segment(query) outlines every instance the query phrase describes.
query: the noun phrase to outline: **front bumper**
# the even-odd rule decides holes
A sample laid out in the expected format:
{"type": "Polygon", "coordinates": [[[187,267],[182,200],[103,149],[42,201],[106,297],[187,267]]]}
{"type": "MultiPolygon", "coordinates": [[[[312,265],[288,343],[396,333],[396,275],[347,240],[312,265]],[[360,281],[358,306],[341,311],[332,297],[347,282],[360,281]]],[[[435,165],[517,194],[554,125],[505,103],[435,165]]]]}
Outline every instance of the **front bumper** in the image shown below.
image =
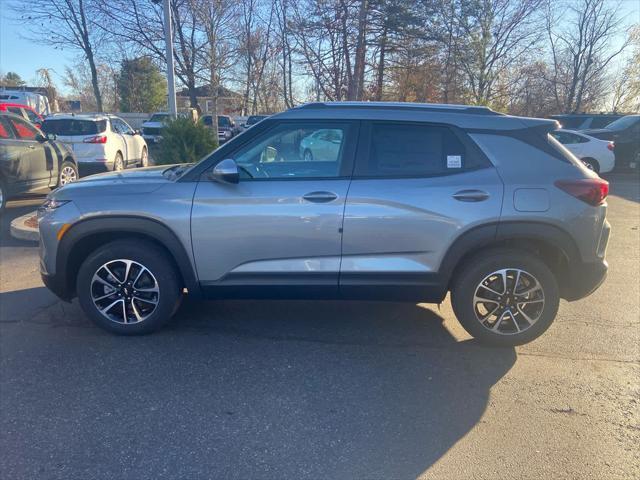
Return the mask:
{"type": "Polygon", "coordinates": [[[41,273],[41,277],[44,284],[47,288],[59,298],[64,301],[69,302],[73,299],[73,294],[65,283],[60,276],[56,275],[48,275],[42,272],[41,273]]]}
{"type": "Polygon", "coordinates": [[[148,144],[159,143],[163,140],[161,135],[147,135],[143,134],[142,136],[143,138],[148,144]]]}

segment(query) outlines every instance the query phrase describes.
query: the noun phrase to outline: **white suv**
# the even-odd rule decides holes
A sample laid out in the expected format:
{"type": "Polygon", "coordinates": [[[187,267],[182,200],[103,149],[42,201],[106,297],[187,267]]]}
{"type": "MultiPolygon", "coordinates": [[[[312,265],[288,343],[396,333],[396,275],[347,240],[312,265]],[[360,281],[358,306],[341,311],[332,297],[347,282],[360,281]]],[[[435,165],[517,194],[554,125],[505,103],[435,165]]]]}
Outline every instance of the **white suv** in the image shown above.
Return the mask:
{"type": "Polygon", "coordinates": [[[93,115],[79,115],[65,114],[49,117],[43,122],[42,130],[47,133],[56,135],[57,139],[71,147],[77,160],[81,176],[106,171],[119,171],[132,166],[148,166],[148,153],[147,144],[140,134],[119,117],[112,115],[99,114],[93,115]]]}

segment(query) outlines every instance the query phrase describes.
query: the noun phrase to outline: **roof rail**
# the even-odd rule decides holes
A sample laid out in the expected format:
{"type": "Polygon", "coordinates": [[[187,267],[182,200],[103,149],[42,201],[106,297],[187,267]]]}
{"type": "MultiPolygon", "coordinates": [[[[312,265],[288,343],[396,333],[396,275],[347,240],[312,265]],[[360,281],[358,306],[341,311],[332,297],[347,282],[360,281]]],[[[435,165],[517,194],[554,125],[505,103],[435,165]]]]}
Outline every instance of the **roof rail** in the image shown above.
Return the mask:
{"type": "Polygon", "coordinates": [[[394,110],[399,109],[426,111],[431,112],[454,113],[461,113],[485,115],[504,115],[489,108],[490,107],[447,104],[413,103],[405,102],[348,102],[315,102],[303,104],[293,108],[302,109],[343,108],[382,109],[394,110]]]}

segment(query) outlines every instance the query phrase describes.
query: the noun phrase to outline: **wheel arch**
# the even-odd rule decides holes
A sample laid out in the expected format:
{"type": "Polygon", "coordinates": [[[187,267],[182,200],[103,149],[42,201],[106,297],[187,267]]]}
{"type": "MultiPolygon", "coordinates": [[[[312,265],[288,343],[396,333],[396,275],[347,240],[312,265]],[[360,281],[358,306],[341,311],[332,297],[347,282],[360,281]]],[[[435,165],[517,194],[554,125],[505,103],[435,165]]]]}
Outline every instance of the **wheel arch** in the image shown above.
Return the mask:
{"type": "Polygon", "coordinates": [[[461,235],[452,245],[447,252],[441,264],[440,270],[443,276],[443,280],[449,289],[457,275],[470,258],[479,255],[488,250],[499,248],[519,249],[533,254],[540,258],[553,272],[561,289],[561,295],[567,294],[565,287],[569,278],[571,265],[582,260],[576,244],[567,232],[556,226],[541,222],[519,222],[515,221],[476,227],[461,235]]]}
{"type": "Polygon", "coordinates": [[[91,252],[103,245],[115,240],[134,238],[150,242],[164,250],[178,273],[183,286],[187,288],[190,294],[196,296],[200,296],[200,289],[196,274],[186,250],[175,234],[165,225],[155,220],[136,216],[112,216],[83,220],[73,225],[65,234],[58,247],[56,258],[56,276],[60,275],[60,279],[64,292],[64,297],[71,300],[75,295],[75,281],[81,264],[91,252]]]}

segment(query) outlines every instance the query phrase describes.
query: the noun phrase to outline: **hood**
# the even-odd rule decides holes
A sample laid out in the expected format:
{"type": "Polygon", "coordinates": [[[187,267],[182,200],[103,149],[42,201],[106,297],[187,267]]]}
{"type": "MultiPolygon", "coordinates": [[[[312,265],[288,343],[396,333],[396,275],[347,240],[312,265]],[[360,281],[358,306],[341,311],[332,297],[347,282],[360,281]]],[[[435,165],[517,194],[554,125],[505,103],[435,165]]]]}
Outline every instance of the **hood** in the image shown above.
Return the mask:
{"type": "Polygon", "coordinates": [[[163,175],[164,171],[171,167],[170,165],[157,166],[127,170],[119,172],[110,172],[88,176],[66,185],[60,188],[56,191],[56,198],[65,199],[78,195],[82,195],[86,192],[93,192],[97,189],[104,189],[104,195],[107,196],[117,194],[143,194],[152,192],[164,185],[173,181],[169,175],[163,175]]]}
{"type": "Polygon", "coordinates": [[[149,128],[163,128],[167,125],[163,122],[155,122],[146,121],[148,122],[143,122],[141,126],[144,128],[146,127],[149,128]]]}

